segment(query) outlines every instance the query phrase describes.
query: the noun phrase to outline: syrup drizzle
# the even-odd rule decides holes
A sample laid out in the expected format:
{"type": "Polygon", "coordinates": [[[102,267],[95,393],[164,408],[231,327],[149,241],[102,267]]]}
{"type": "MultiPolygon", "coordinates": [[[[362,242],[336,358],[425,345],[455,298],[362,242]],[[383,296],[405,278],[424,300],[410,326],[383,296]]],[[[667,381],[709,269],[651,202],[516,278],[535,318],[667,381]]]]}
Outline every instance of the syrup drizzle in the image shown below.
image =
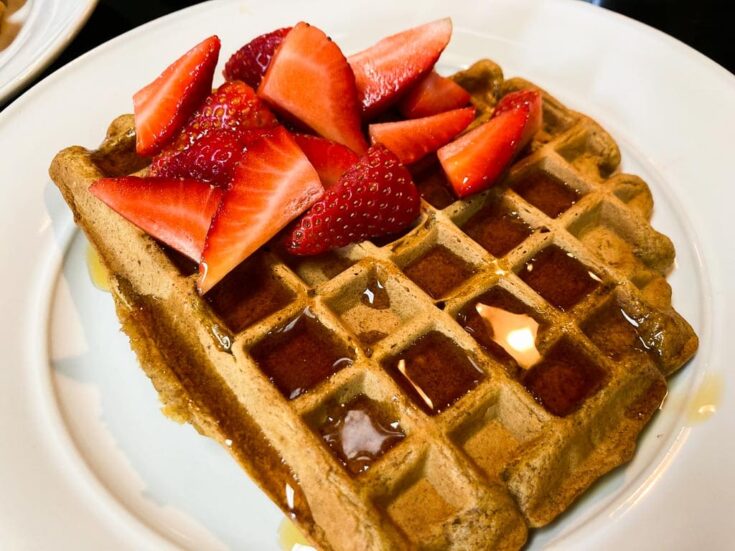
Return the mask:
{"type": "Polygon", "coordinates": [[[110,274],[106,267],[102,262],[96,249],[90,243],[87,248],[86,260],[90,278],[94,286],[105,292],[110,292],[110,274]]]}

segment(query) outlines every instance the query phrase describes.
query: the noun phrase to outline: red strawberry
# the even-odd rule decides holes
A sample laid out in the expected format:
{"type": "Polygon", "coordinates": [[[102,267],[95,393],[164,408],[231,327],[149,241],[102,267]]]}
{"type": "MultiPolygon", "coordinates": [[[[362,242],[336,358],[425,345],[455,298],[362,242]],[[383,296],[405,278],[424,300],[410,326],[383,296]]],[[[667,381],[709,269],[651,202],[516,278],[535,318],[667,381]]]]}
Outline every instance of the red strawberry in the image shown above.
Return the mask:
{"type": "Polygon", "coordinates": [[[381,143],[394,152],[402,163],[409,164],[419,160],[429,153],[433,152],[448,142],[468,126],[475,116],[475,109],[471,108],[458,109],[423,118],[369,125],[369,132],[373,143],[381,143]]]}
{"type": "Polygon", "coordinates": [[[229,272],[269,240],[292,220],[312,205],[324,193],[318,175],[289,133],[280,126],[266,136],[249,143],[209,228],[199,269],[200,273],[198,287],[201,293],[206,293],[229,272]]]}
{"type": "Polygon", "coordinates": [[[275,51],[291,28],[283,28],[258,36],[241,48],[230,57],[225,66],[224,76],[227,81],[239,80],[243,81],[254,88],[258,87],[275,51]]]}
{"type": "Polygon", "coordinates": [[[326,191],[323,197],[286,232],[285,245],[288,252],[297,255],[315,255],[352,243],[397,232],[408,226],[419,215],[420,203],[419,194],[411,179],[411,175],[394,154],[381,144],[374,146],[349,170],[342,176],[336,186],[326,191]]]}
{"type": "Polygon", "coordinates": [[[359,160],[358,156],[350,149],[342,145],[317,136],[301,134],[292,135],[317,172],[325,189],[332,187],[336,184],[341,176],[359,160]]]}
{"type": "Polygon", "coordinates": [[[452,31],[451,19],[445,18],[407,30],[383,39],[369,48],[350,57],[349,61],[354,73],[364,118],[369,119],[382,111],[395,101],[432,68],[449,41],[452,31]]]}
{"type": "Polygon", "coordinates": [[[440,162],[456,194],[462,197],[481,191],[491,186],[509,165],[515,156],[526,144],[531,137],[540,127],[540,117],[535,111],[540,109],[540,103],[532,102],[501,113],[489,121],[441,148],[437,153],[440,162]]]}
{"type": "Polygon", "coordinates": [[[289,32],[276,52],[258,89],[258,94],[281,112],[307,126],[323,137],[342,144],[359,153],[365,152],[367,145],[362,134],[359,106],[353,73],[338,46],[320,30],[301,21],[289,32]]]}
{"type": "Polygon", "coordinates": [[[463,88],[452,80],[432,71],[409,90],[406,95],[399,103],[399,110],[404,117],[412,119],[429,116],[465,106],[470,102],[471,95],[463,88]]]}
{"type": "Polygon", "coordinates": [[[535,90],[519,90],[505,95],[496,105],[492,115],[493,118],[498,116],[505,112],[519,108],[524,106],[528,108],[530,112],[529,116],[530,118],[524,134],[521,139],[524,144],[528,143],[533,136],[541,127],[543,122],[542,101],[541,94],[535,90]]]}
{"type": "Polygon", "coordinates": [[[234,81],[223,84],[215,91],[208,95],[203,104],[192,116],[187,123],[183,133],[191,139],[199,136],[208,130],[221,128],[240,129],[264,128],[277,126],[278,122],[276,118],[251,87],[241,81],[234,81]]]}
{"type": "Polygon", "coordinates": [[[211,91],[213,76],[220,49],[220,39],[213,35],[190,50],[170,66],[154,81],[133,95],[136,133],[136,150],[141,155],[154,155],[170,140],[191,114],[211,91]]]}
{"type": "Polygon", "coordinates": [[[128,177],[99,179],[90,186],[90,192],[104,202],[119,214],[152,236],[194,260],[199,261],[209,226],[222,196],[221,190],[207,184],[190,179],[146,178],[128,177]]]}
{"type": "Polygon", "coordinates": [[[192,178],[220,186],[224,186],[230,181],[243,150],[245,133],[228,129],[214,129],[201,136],[191,143],[187,143],[180,149],[168,148],[154,158],[150,167],[150,175],[155,176],[173,178],[192,178]]]}

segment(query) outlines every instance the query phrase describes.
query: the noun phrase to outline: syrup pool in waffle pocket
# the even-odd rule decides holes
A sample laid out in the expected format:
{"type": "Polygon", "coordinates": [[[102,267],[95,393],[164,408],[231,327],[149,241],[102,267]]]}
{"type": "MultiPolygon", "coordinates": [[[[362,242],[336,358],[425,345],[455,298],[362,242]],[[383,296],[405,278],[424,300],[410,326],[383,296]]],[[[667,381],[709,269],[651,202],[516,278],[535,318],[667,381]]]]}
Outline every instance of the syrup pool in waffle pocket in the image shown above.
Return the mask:
{"type": "Polygon", "coordinates": [[[493,187],[457,200],[437,162],[412,166],[413,179],[422,198],[418,217],[400,231],[366,239],[313,256],[295,256],[273,241],[260,248],[203,295],[197,290],[197,265],[119,216],[88,190],[98,179],[147,174],[148,160],[137,155],[134,117],[116,118],[99,150],[70,147],[55,157],[50,173],[108,270],[118,315],[144,370],[158,391],[166,413],[222,443],[313,543],[325,549],[480,548],[518,549],[531,529],[551,522],[599,477],[632,457],[638,435],[666,395],[666,379],[695,353],[698,339],[687,322],[673,310],[666,274],[675,259],[672,242],[649,225],[654,200],[642,179],[617,171],[621,156],[613,139],[591,119],[569,109],[528,81],[504,78],[499,65],[484,59],[450,78],[470,94],[477,116],[468,131],[490,121],[496,104],[509,93],[535,89],[542,97],[542,126],[493,187]]]}

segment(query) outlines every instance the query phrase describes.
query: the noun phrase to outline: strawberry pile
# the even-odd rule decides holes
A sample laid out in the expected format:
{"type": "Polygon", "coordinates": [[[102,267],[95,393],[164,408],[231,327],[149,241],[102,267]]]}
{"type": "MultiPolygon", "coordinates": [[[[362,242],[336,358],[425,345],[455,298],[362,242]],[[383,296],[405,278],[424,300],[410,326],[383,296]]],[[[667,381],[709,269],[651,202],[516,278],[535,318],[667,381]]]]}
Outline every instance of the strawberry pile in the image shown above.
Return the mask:
{"type": "Polygon", "coordinates": [[[198,290],[205,294],[242,261],[275,238],[281,249],[295,255],[315,255],[352,243],[396,233],[408,227],[420,213],[420,197],[407,166],[432,156],[437,159],[458,198],[464,197],[492,186],[541,126],[541,97],[537,92],[525,91],[508,94],[500,101],[489,121],[464,133],[475,117],[470,94],[452,80],[435,73],[434,66],[450,39],[453,27],[448,17],[392,35],[348,58],[322,30],[304,22],[259,36],[238,50],[224,66],[225,84],[211,89],[220,49],[220,39],[212,35],[191,49],[133,97],[137,153],[152,159],[147,177],[100,178],[89,189],[96,197],[155,238],[199,263],[198,290]]]}

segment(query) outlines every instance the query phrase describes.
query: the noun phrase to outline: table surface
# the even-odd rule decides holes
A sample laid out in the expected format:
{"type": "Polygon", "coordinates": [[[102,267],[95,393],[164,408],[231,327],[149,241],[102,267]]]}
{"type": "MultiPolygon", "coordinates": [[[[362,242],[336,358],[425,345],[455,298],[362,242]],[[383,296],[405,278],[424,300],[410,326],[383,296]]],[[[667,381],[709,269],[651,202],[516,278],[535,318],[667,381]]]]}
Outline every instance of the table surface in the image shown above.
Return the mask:
{"type": "MultiPolygon", "coordinates": [[[[726,29],[730,4],[724,0],[586,0],[591,3],[634,18],[675,37],[713,59],[731,72],[735,72],[735,48],[731,35],[726,29]]],[[[101,0],[86,25],[56,61],[24,89],[19,92],[16,97],[45,77],[87,51],[112,38],[146,22],[166,14],[201,2],[201,0],[148,0],[142,1],[120,0],[101,0]]]]}

